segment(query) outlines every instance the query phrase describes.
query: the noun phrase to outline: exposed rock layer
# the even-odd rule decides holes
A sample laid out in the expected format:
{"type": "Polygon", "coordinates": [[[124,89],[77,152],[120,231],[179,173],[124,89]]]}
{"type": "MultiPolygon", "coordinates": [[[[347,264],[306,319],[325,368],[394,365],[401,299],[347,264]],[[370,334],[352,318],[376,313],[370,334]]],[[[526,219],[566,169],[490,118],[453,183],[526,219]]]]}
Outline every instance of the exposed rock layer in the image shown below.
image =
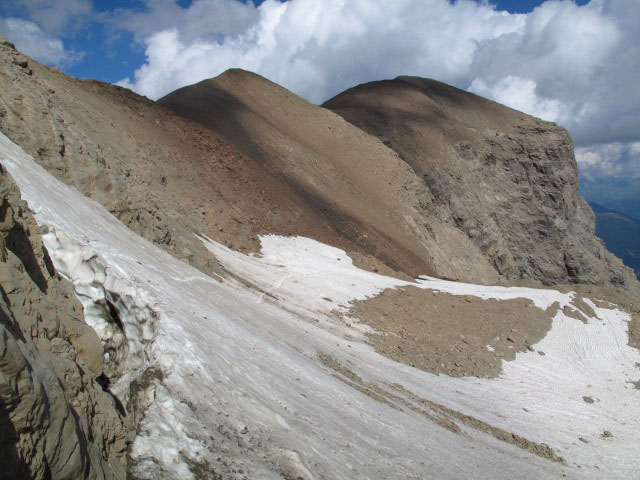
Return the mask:
{"type": "Polygon", "coordinates": [[[108,390],[108,379],[103,373],[103,349],[97,334],[82,319],[82,308],[74,296],[72,286],[56,274],[42,242],[39,229],[9,175],[3,169],[0,178],[0,235],[2,239],[0,269],[0,463],[0,478],[82,478],[95,479],[124,477],[128,439],[121,407],[108,390]]]}

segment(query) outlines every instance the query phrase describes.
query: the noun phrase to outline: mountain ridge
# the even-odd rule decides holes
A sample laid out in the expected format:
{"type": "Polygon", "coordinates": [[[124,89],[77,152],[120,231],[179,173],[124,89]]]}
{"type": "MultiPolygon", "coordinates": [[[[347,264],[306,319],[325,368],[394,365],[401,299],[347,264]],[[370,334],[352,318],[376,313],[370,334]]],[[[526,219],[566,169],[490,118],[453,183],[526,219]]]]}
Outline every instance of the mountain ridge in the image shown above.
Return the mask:
{"type": "MultiPolygon", "coordinates": [[[[472,201],[485,206],[484,222],[474,222],[477,214],[462,197],[445,193],[456,186],[456,175],[463,175],[478,154],[489,160],[496,145],[510,143],[503,155],[513,157],[523,148],[522,134],[485,145],[482,153],[469,148],[462,137],[454,142],[436,142],[443,158],[452,158],[457,166],[447,174],[440,168],[427,170],[428,182],[415,171],[416,164],[406,161],[382,139],[254,74],[237,69],[173,93],[155,103],[120,88],[92,81],[77,81],[31,61],[26,69],[17,64],[25,57],[3,45],[6,96],[0,106],[5,113],[0,128],[55,174],[101,202],[127,225],[207,273],[220,275],[221,268],[191,232],[197,232],[245,251],[258,251],[257,235],[270,233],[308,236],[355,253],[364,266],[397,275],[415,276],[426,273],[453,279],[490,283],[509,281],[578,282],[627,285],[630,276],[602,247],[590,241],[578,248],[566,243],[574,228],[587,239],[592,220],[573,190],[575,166],[549,182],[569,180],[569,187],[549,188],[556,193],[541,196],[559,202],[559,210],[541,209],[537,215],[542,230],[555,227],[552,217],[567,204],[574,220],[558,231],[553,247],[541,237],[538,250],[528,252],[523,235],[512,241],[504,240],[509,233],[491,234],[498,224],[485,212],[497,203],[475,195],[472,201]],[[567,252],[566,258],[544,256],[543,246],[567,252]],[[180,94],[192,104],[180,106],[180,94]],[[568,204],[561,198],[569,190],[568,204]]],[[[516,120],[529,117],[483,99],[439,84],[438,89],[461,105],[465,102],[488,108],[500,128],[506,125],[504,116],[516,120]]],[[[536,161],[526,160],[522,179],[509,178],[509,192],[529,185],[524,204],[541,191],[526,176],[546,177],[535,172],[536,161]]],[[[533,130],[524,133],[534,135],[558,128],[533,119],[533,130]]],[[[440,123],[460,123],[462,115],[441,110],[440,123]]],[[[559,149],[571,150],[570,139],[561,132],[559,149]]],[[[470,109],[469,118],[482,120],[481,110],[470,109]]],[[[545,158],[546,153],[538,148],[533,154],[545,158]]],[[[493,186],[494,196],[503,195],[493,186]]],[[[463,188],[478,188],[467,182],[463,188]]],[[[530,224],[523,232],[532,233],[530,224]]]]}
{"type": "MultiPolygon", "coordinates": [[[[434,116],[435,124],[426,136],[432,139],[447,131],[447,140],[429,143],[437,149],[431,156],[439,160],[433,168],[422,168],[404,151],[361,121],[350,122],[360,130],[371,134],[392,151],[391,155],[381,146],[378,154],[388,166],[395,162],[394,155],[398,155],[409,169],[400,170],[403,187],[409,194],[406,201],[398,193],[392,202],[363,187],[361,178],[376,168],[366,161],[368,145],[376,145],[371,139],[365,144],[355,142],[356,133],[289,92],[255,74],[236,69],[194,85],[182,88],[160,99],[160,103],[218,133],[250,157],[280,161],[272,167],[296,178],[294,182],[308,192],[318,187],[312,182],[324,181],[320,194],[325,205],[342,196],[336,203],[353,206],[346,215],[387,230],[383,220],[367,211],[366,202],[358,199],[358,195],[370,195],[372,204],[390,205],[400,197],[403,207],[390,206],[390,211],[411,210],[410,214],[387,234],[388,238],[399,238],[398,231],[410,231],[414,239],[402,243],[417,255],[429,259],[430,267],[437,275],[460,280],[483,282],[514,281],[529,279],[550,282],[614,283],[635,285],[630,276],[593,236],[593,218],[586,204],[577,193],[577,173],[571,140],[564,129],[438,82],[399,76],[400,83],[418,92],[421,82],[427,82],[439,97],[435,101],[426,96],[400,101],[399,109],[407,122],[434,116]],[[478,189],[468,179],[463,187],[454,185],[479,155],[495,165],[495,150],[506,143],[511,143],[498,156],[524,158],[514,164],[519,174],[502,177],[509,186],[492,184],[488,193],[467,198],[447,196],[447,190],[478,189]],[[522,229],[522,233],[511,241],[504,239],[511,233],[507,208],[517,201],[525,211],[533,198],[544,204],[522,229]],[[309,159],[317,158],[318,154],[333,168],[343,163],[345,158],[360,165],[360,171],[339,170],[338,177],[331,171],[314,168],[309,159]],[[527,185],[531,186],[523,194],[523,199],[512,198],[498,203],[487,200],[493,190],[495,197],[527,185]],[[441,161],[454,155],[457,164],[449,174],[440,174],[448,166],[441,161]],[[497,227],[492,215],[505,218],[499,235],[486,234],[497,227]],[[427,117],[410,109],[421,101],[426,102],[427,117]],[[483,141],[480,153],[468,143],[470,135],[483,141]],[[499,138],[487,138],[478,130],[493,127],[499,138]],[[327,136],[320,126],[324,120],[339,135],[327,136]],[[342,195],[355,182],[361,185],[351,197],[342,195]],[[550,218],[562,216],[564,223],[558,229],[550,218]],[[527,245],[532,233],[538,237],[531,250],[527,245]],[[473,203],[484,206],[482,212],[469,207],[473,203]],[[536,172],[540,161],[545,161],[544,171],[536,172]],[[532,124],[522,131],[517,130],[523,122],[532,124]],[[443,110],[439,105],[443,99],[449,102],[443,110]],[[556,235],[548,240],[547,228],[556,235]],[[345,178],[343,188],[333,189],[345,178]],[[527,139],[539,136],[538,144],[527,139]],[[573,246],[571,238],[583,245],[573,246]],[[481,213],[485,220],[477,225],[481,213]],[[501,130],[512,132],[505,137],[501,130]]],[[[353,88],[324,104],[326,109],[358,89],[384,89],[371,94],[379,99],[391,81],[380,81],[353,88]]],[[[408,149],[416,149],[414,140],[424,137],[422,131],[408,139],[408,149]]],[[[527,215],[513,215],[522,221],[527,215]]]]}
{"type": "Polygon", "coordinates": [[[611,209],[619,212],[637,221],[640,221],[640,193],[636,193],[635,195],[629,195],[617,200],[607,202],[604,206],[611,209]]]}

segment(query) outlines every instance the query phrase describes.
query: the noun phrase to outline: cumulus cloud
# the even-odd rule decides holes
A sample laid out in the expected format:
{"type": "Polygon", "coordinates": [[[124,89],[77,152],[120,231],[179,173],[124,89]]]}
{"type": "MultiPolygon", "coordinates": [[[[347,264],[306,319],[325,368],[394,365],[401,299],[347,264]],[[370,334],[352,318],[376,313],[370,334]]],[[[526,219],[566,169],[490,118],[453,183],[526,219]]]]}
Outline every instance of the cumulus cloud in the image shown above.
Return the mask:
{"type": "Polygon", "coordinates": [[[475,78],[472,82],[469,91],[494,100],[510,107],[550,121],[563,123],[569,120],[569,107],[555,98],[546,98],[538,95],[536,91],[537,85],[535,81],[531,79],[508,75],[508,76],[490,85],[481,77],[475,78]]]}
{"type": "Polygon", "coordinates": [[[61,39],[43,31],[38,25],[32,22],[16,18],[0,18],[0,32],[12,41],[18,49],[38,61],[47,64],[60,67],[69,65],[76,62],[82,58],[82,54],[74,51],[65,49],[63,42],[61,39]]]}
{"type": "Polygon", "coordinates": [[[138,33],[146,46],[147,62],[130,78],[120,82],[154,99],[178,87],[220,74],[228,68],[238,67],[257,72],[317,104],[358,83],[405,74],[432,77],[472,91],[518,109],[567,126],[579,144],[626,142],[640,139],[640,49],[635,48],[640,40],[640,3],[621,0],[594,0],[582,7],[569,0],[549,0],[527,15],[502,13],[489,4],[465,0],[452,3],[446,0],[398,0],[382,3],[375,0],[291,0],[287,2],[268,0],[258,8],[231,0],[200,0],[183,10],[170,0],[153,0],[147,13],[120,12],[121,26],[138,33]]]}
{"type": "Polygon", "coordinates": [[[53,2],[50,0],[21,0],[17,3],[28,11],[30,19],[41,27],[46,32],[56,35],[66,35],[69,30],[74,30],[80,27],[84,22],[93,9],[91,0],[57,0],[53,2]]]}
{"type": "Polygon", "coordinates": [[[581,175],[588,181],[594,181],[600,179],[609,177],[624,178],[628,180],[640,179],[640,142],[620,143],[619,142],[581,147],[575,149],[576,159],[580,168],[581,175]]]}
{"type": "MultiPolygon", "coordinates": [[[[445,81],[456,81],[471,64],[477,42],[516,30],[522,25],[524,18],[500,13],[487,6],[464,0],[452,5],[446,0],[398,0],[382,3],[372,0],[293,0],[283,3],[276,0],[266,0],[255,12],[250,24],[239,32],[209,42],[201,35],[188,39],[190,29],[184,24],[150,34],[146,38],[148,61],[128,84],[150,97],[157,97],[179,86],[216,75],[231,67],[239,67],[257,72],[314,102],[319,102],[357,83],[404,74],[426,74],[445,81]]],[[[216,2],[196,2],[190,9],[208,7],[210,16],[215,16],[221,6],[235,4],[234,0],[221,0],[216,2]]]]}

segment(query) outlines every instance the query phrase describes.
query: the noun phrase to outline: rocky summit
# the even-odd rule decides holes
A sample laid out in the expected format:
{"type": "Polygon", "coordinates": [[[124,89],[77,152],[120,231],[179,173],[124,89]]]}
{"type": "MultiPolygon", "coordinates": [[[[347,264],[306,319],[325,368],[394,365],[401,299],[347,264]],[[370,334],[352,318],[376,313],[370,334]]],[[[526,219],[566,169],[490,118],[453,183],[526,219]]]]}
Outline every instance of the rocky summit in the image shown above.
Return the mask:
{"type": "Polygon", "coordinates": [[[20,53],[10,42],[0,38],[0,425],[1,478],[194,478],[329,478],[629,478],[637,472],[640,386],[640,283],[594,234],[594,213],[579,193],[572,140],[565,129],[431,79],[405,77],[359,85],[317,107],[254,73],[236,69],[176,91],[155,102],[112,84],[71,78],[20,53]]]}
{"type": "MultiPolygon", "coordinates": [[[[628,287],[635,285],[629,274],[594,235],[594,215],[584,199],[578,194],[577,168],[571,138],[565,129],[439,82],[415,77],[399,77],[394,80],[375,82],[355,87],[327,101],[323,106],[337,113],[353,124],[378,138],[392,149],[410,166],[418,181],[423,225],[430,233],[430,250],[436,250],[434,244],[457,244],[475,252],[477,272],[465,280],[480,282],[496,281],[496,275],[507,280],[535,279],[545,284],[566,283],[582,283],[628,287]]],[[[440,273],[462,279],[461,266],[440,273]]],[[[456,257],[455,252],[444,250],[443,257],[456,257]]]]}

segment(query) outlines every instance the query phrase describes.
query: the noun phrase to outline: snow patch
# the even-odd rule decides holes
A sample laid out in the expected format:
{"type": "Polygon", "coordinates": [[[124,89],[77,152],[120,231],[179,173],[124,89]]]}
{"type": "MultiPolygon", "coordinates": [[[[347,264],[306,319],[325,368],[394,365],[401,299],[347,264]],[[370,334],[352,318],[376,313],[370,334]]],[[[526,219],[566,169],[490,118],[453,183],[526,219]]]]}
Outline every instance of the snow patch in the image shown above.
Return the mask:
{"type": "Polygon", "coordinates": [[[105,349],[105,363],[113,362],[119,371],[126,371],[140,366],[148,360],[147,347],[154,339],[156,313],[148,306],[152,303],[146,297],[145,293],[137,288],[125,277],[121,276],[106,266],[93,249],[80,243],[65,233],[43,225],[42,230],[43,241],[57,272],[73,284],[75,293],[83,306],[85,320],[96,332],[103,342],[105,349]]]}
{"type": "Polygon", "coordinates": [[[196,439],[190,437],[185,430],[193,414],[188,406],[172,398],[171,393],[159,382],[154,385],[153,394],[154,399],[150,406],[146,409],[144,418],[138,427],[139,434],[134,441],[131,451],[131,456],[134,460],[133,471],[142,478],[146,477],[145,472],[156,471],[160,469],[164,477],[189,480],[195,478],[186,460],[196,464],[204,462],[203,454],[206,450],[204,445],[196,439]]]}
{"type": "Polygon", "coordinates": [[[393,278],[375,274],[362,270],[353,265],[352,259],[342,250],[305,237],[282,237],[274,235],[261,235],[260,240],[262,249],[261,256],[247,255],[232,250],[205,237],[203,243],[225,267],[232,268],[236,274],[251,281],[265,292],[260,298],[260,302],[265,300],[265,295],[285,299],[289,307],[300,313],[326,313],[335,310],[346,313],[352,301],[365,299],[376,295],[385,289],[407,285],[412,283],[393,278]]]}
{"type": "Polygon", "coordinates": [[[570,292],[565,294],[555,290],[547,289],[540,289],[521,287],[511,287],[476,285],[444,280],[426,276],[420,276],[418,280],[418,285],[422,288],[443,292],[455,295],[470,295],[485,299],[508,300],[519,298],[523,298],[530,299],[536,307],[546,310],[558,301],[560,308],[570,305],[575,295],[575,292],[570,292]]]}
{"type": "MultiPolygon", "coordinates": [[[[519,352],[514,361],[503,363],[503,372],[498,379],[454,378],[435,376],[396,364],[390,367],[364,349],[357,352],[367,358],[351,365],[360,377],[368,378],[405,379],[411,390],[428,399],[539,443],[550,445],[562,456],[579,465],[621,476],[639,464],[633,453],[640,439],[637,434],[640,416],[635,406],[640,399],[639,393],[630,382],[637,377],[637,364],[640,360],[640,352],[628,345],[628,314],[615,309],[598,308],[591,300],[584,300],[595,311],[595,317],[589,318],[587,312],[581,312],[588,319],[587,324],[563,314],[563,308],[580,311],[573,303],[575,292],[564,293],[548,289],[475,285],[449,281],[423,276],[415,283],[392,279],[358,269],[340,256],[340,251],[312,240],[298,237],[262,236],[262,258],[238,257],[235,253],[227,254],[224,247],[210,246],[229,271],[266,279],[265,288],[276,273],[294,286],[299,279],[305,288],[272,288],[284,305],[293,300],[298,307],[320,312],[323,304],[320,300],[327,290],[337,285],[343,296],[337,297],[342,304],[349,305],[352,289],[355,298],[362,299],[376,294],[384,289],[411,285],[455,295],[470,295],[485,299],[509,300],[519,298],[529,299],[538,308],[545,310],[553,306],[559,307],[546,336],[533,347],[545,355],[534,352],[519,352]],[[604,443],[602,434],[605,430],[618,432],[604,443]],[[582,397],[597,397],[596,406],[586,403],[582,397]],[[579,441],[578,437],[589,439],[589,444],[579,441]],[[331,266],[325,270],[320,266],[325,263],[331,266]],[[355,280],[357,287],[349,286],[355,280]]],[[[362,332],[357,324],[344,317],[347,324],[362,332]]]]}

